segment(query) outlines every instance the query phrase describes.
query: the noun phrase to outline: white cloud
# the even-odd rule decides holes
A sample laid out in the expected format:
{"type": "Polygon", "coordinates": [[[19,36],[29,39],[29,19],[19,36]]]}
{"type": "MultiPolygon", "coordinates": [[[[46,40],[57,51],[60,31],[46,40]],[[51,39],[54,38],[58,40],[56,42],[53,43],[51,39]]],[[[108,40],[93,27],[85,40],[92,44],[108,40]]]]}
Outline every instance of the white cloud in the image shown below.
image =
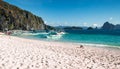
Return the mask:
{"type": "Polygon", "coordinates": [[[93,23],[93,27],[97,27],[99,25],[95,23],[94,25],[93,23]]]}
{"type": "Polygon", "coordinates": [[[46,23],[47,23],[47,21],[43,21],[46,23]]]}
{"type": "Polygon", "coordinates": [[[110,17],[109,20],[111,21],[113,18],[114,17],[110,17]]]}

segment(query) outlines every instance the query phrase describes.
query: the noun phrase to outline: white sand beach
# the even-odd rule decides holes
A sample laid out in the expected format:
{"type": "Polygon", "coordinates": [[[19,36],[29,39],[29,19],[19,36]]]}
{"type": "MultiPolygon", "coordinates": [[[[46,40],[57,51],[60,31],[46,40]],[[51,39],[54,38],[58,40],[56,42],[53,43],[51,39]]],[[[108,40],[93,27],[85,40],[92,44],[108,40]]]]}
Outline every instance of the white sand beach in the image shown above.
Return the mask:
{"type": "Polygon", "coordinates": [[[0,38],[0,69],[120,69],[120,50],[110,49],[106,48],[94,47],[86,46],[80,47],[80,45],[78,44],[69,43],[55,42],[50,42],[37,40],[33,40],[21,38],[11,36],[1,35],[0,38]]]}

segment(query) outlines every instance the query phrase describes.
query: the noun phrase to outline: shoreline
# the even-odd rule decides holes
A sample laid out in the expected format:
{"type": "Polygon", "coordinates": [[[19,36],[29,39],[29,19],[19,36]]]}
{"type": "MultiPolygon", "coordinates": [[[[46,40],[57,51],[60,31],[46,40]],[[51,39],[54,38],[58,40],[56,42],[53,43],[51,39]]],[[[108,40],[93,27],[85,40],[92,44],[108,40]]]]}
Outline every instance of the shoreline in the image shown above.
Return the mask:
{"type": "Polygon", "coordinates": [[[116,49],[120,50],[120,46],[109,45],[101,44],[89,43],[83,43],[75,42],[63,41],[65,42],[61,41],[51,40],[41,39],[29,38],[16,36],[12,36],[14,37],[23,38],[23,39],[27,39],[30,40],[28,39],[33,40],[41,41],[50,42],[54,42],[63,43],[70,44],[68,43],[74,44],[86,46],[95,47],[103,48],[116,49]]]}
{"type": "Polygon", "coordinates": [[[63,43],[67,44],[71,43],[71,44],[80,45],[93,47],[104,48],[109,49],[120,50],[120,47],[118,46],[109,45],[101,44],[88,43],[84,43],[72,42],[73,43],[67,41],[63,42],[61,41],[57,41],[51,40],[53,41],[48,40],[44,39],[46,40],[42,39],[44,40],[40,39],[28,38],[16,36],[9,35],[5,35],[5,33],[0,32],[0,35],[10,36],[24,39],[33,40],[38,41],[51,42],[63,43]]]}
{"type": "Polygon", "coordinates": [[[89,46],[83,45],[81,48],[80,44],[69,43],[55,42],[50,42],[38,40],[34,40],[22,38],[11,36],[3,35],[5,36],[0,37],[0,65],[1,69],[21,69],[107,69],[119,69],[120,67],[120,50],[111,49],[100,47],[89,46]]]}
{"type": "MultiPolygon", "coordinates": [[[[24,36],[23,34],[22,36],[16,36],[21,38],[26,38],[26,39],[40,40],[41,41],[42,40],[42,41],[52,41],[52,42],[65,42],[65,43],[76,43],[76,44],[83,44],[83,45],[87,45],[87,46],[98,46],[98,47],[111,47],[111,48],[120,48],[119,44],[112,44],[111,42],[110,44],[105,44],[105,43],[96,43],[96,42],[91,42],[91,43],[90,42],[85,42],[85,43],[84,42],[77,42],[77,41],[66,41],[66,40],[59,40],[59,39],[57,40],[57,39],[54,40],[54,39],[44,38],[44,37],[43,38],[42,37],[41,38],[36,38],[36,37],[25,37],[28,36],[28,34],[24,36]]],[[[36,35],[36,33],[34,33],[34,35],[36,35]]],[[[30,34],[30,35],[33,35],[33,34],[30,34]]],[[[38,33],[37,34],[38,34],[38,33]]]]}

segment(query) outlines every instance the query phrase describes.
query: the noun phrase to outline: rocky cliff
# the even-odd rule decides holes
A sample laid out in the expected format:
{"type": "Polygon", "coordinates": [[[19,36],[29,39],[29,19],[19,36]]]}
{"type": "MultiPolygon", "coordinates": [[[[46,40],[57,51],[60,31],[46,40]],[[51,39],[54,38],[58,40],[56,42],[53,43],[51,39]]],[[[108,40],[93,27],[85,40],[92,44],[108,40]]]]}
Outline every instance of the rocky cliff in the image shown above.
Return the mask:
{"type": "Polygon", "coordinates": [[[105,22],[102,27],[102,29],[107,30],[112,30],[116,27],[114,25],[108,22],[105,22]]]}
{"type": "Polygon", "coordinates": [[[115,25],[111,23],[107,22],[105,22],[102,27],[102,29],[107,30],[120,30],[120,24],[115,25]]]}
{"type": "Polygon", "coordinates": [[[117,24],[115,27],[115,29],[120,30],[120,24],[117,24]]]}
{"type": "Polygon", "coordinates": [[[10,4],[3,1],[0,1],[0,30],[5,30],[6,29],[11,30],[15,30],[13,29],[17,30],[15,29],[20,30],[31,30],[32,29],[36,30],[40,30],[49,29],[47,28],[48,26],[44,24],[44,22],[41,17],[36,16],[29,12],[25,10],[23,10],[15,6],[10,4]]]}

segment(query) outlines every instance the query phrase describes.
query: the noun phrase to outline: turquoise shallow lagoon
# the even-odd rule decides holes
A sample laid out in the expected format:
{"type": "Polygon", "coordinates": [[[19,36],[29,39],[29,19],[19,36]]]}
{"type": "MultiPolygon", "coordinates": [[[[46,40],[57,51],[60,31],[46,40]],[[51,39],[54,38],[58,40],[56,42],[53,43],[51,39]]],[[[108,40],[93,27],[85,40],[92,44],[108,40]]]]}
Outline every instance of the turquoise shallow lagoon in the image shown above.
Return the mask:
{"type": "Polygon", "coordinates": [[[64,41],[74,42],[81,43],[89,43],[92,44],[90,43],[94,44],[98,44],[109,45],[116,46],[120,46],[120,36],[113,35],[109,35],[97,34],[67,34],[63,36],[64,37],[59,40],[64,41]]]}
{"type": "Polygon", "coordinates": [[[117,34],[113,33],[115,34],[109,34],[111,33],[107,34],[96,33],[98,34],[94,33],[82,33],[70,32],[66,32],[66,34],[62,34],[61,36],[57,36],[56,34],[56,36],[48,37],[48,33],[44,32],[39,32],[35,33],[24,33],[18,36],[21,37],[33,39],[41,40],[54,41],[67,42],[80,43],[95,44],[108,45],[112,46],[116,46],[120,47],[120,36],[117,32],[117,34]]]}

